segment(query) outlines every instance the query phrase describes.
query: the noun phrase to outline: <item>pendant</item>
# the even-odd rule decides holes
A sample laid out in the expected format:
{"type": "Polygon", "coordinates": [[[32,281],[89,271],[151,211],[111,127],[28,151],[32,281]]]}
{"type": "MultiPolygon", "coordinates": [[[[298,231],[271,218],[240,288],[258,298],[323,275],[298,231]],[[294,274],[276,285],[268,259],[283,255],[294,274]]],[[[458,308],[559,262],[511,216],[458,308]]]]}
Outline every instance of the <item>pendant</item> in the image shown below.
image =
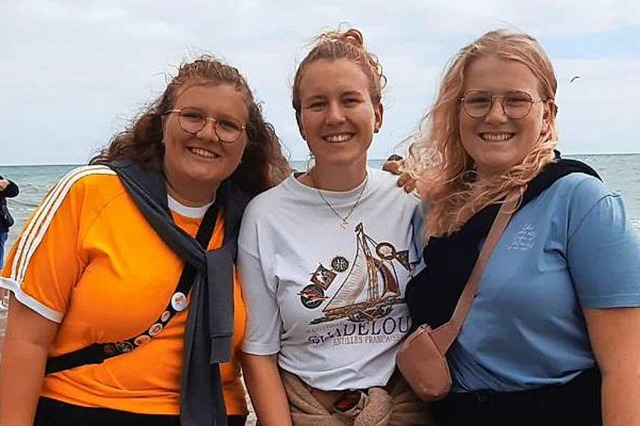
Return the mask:
{"type": "Polygon", "coordinates": [[[348,221],[344,219],[341,219],[341,225],[342,229],[346,229],[348,225],[348,221]]]}

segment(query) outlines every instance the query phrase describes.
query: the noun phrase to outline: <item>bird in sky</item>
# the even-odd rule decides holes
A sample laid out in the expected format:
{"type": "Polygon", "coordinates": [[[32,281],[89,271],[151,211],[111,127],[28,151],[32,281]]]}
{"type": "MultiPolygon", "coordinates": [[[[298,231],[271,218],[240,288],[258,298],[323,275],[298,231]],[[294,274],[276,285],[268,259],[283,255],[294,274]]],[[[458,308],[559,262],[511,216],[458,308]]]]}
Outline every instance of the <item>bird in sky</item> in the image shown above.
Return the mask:
{"type": "Polygon", "coordinates": [[[570,80],[570,83],[572,83],[576,80],[582,78],[578,75],[573,76],[570,80]]]}

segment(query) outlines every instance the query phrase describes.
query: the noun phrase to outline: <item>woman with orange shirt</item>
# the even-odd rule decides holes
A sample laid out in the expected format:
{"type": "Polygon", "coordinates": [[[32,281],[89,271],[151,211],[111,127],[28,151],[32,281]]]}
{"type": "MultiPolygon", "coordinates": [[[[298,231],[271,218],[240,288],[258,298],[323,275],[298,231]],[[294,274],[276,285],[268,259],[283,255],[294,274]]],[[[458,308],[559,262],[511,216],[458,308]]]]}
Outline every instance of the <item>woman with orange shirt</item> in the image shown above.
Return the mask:
{"type": "Polygon", "coordinates": [[[0,368],[0,407],[4,426],[74,424],[165,425],[244,425],[247,412],[236,353],[244,333],[245,311],[234,269],[237,233],[244,206],[251,197],[277,183],[289,170],[272,127],[264,121],[245,79],[232,67],[206,56],[182,66],[161,97],[86,166],[71,171],[48,194],[31,217],[10,254],[0,282],[0,286],[12,291],[5,347],[0,368]]]}

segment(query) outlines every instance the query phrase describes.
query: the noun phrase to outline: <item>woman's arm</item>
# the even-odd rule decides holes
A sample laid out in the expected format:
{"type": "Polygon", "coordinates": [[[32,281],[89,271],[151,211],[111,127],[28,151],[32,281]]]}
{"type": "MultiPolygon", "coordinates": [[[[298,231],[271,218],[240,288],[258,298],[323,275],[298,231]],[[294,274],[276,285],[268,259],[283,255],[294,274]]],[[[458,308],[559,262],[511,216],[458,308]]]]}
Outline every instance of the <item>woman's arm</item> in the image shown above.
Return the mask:
{"type": "Polygon", "coordinates": [[[640,425],[640,308],[611,308],[609,309],[584,309],[590,339],[596,359],[602,373],[602,403],[604,426],[633,426],[640,425]]]}
{"type": "Polygon", "coordinates": [[[621,197],[608,191],[597,179],[589,177],[580,180],[574,186],[569,197],[567,260],[573,283],[585,316],[589,338],[595,357],[603,377],[601,398],[605,426],[640,425],[640,306],[640,239],[627,218],[626,210],[621,197]]]}
{"type": "Polygon", "coordinates": [[[274,248],[270,245],[275,243],[269,232],[260,233],[259,219],[269,206],[251,202],[247,208],[244,215],[238,241],[238,257],[237,262],[244,299],[247,309],[247,325],[241,353],[241,361],[245,382],[260,425],[265,426],[283,426],[292,425],[288,401],[279,372],[277,359],[281,346],[282,320],[277,292],[278,286],[275,272],[272,268],[274,248]]]}
{"type": "Polygon", "coordinates": [[[242,353],[242,362],[243,372],[248,391],[259,422],[261,426],[288,426],[292,425],[291,416],[287,398],[282,381],[279,374],[277,363],[277,355],[254,355],[242,353]]]}
{"type": "Polygon", "coordinates": [[[12,294],[10,302],[4,348],[0,362],[0,408],[3,426],[31,426],[33,422],[44,375],[44,370],[49,349],[55,337],[59,324],[45,318],[16,300],[12,294]]]}

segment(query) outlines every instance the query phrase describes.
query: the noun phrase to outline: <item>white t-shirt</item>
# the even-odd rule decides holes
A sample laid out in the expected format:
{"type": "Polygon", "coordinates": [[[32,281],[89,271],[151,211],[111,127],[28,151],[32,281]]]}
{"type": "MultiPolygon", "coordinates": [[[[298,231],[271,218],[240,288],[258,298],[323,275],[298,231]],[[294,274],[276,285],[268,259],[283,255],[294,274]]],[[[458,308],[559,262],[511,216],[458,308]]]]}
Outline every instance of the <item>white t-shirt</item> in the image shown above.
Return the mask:
{"type": "Polygon", "coordinates": [[[396,186],[396,177],[379,170],[368,169],[368,181],[348,192],[322,191],[326,203],[316,189],[304,185],[291,176],[280,185],[256,197],[247,207],[240,232],[238,262],[249,321],[242,351],[256,355],[271,355],[277,353],[280,367],[296,375],[313,387],[326,390],[360,389],[386,384],[394,370],[397,345],[410,328],[411,322],[404,298],[406,282],[421,269],[422,213],[419,200],[396,186]],[[339,217],[332,211],[327,202],[344,218],[363,192],[344,229],[339,217]]]}

